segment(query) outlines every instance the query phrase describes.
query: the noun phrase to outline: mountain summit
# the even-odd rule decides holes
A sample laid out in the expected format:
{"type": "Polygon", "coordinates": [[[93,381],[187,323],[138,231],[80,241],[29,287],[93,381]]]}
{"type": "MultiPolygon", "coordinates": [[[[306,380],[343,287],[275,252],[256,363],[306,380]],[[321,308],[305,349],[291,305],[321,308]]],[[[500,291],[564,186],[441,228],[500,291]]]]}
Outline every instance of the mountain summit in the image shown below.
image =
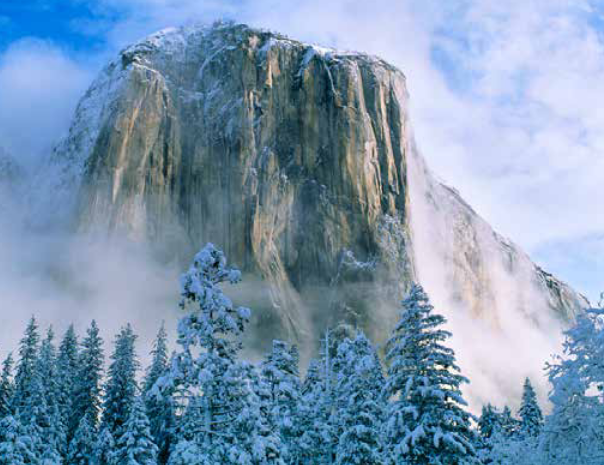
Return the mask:
{"type": "Polygon", "coordinates": [[[404,74],[381,59],[361,53],[345,53],[303,43],[243,25],[219,24],[209,27],[188,27],[161,31],[122,51],[101,73],[80,102],[70,132],[50,157],[56,201],[69,207],[79,229],[123,234],[150,244],[163,255],[187,257],[206,242],[214,242],[249,275],[258,279],[253,291],[257,302],[256,330],[301,341],[320,328],[344,321],[364,328],[381,340],[396,316],[395,303],[414,280],[420,281],[436,301],[497,327],[504,312],[518,312],[528,323],[539,327],[544,319],[568,320],[587,303],[583,297],[535,265],[517,246],[497,234],[451,189],[436,180],[415,148],[407,110],[408,98],[404,74]]]}

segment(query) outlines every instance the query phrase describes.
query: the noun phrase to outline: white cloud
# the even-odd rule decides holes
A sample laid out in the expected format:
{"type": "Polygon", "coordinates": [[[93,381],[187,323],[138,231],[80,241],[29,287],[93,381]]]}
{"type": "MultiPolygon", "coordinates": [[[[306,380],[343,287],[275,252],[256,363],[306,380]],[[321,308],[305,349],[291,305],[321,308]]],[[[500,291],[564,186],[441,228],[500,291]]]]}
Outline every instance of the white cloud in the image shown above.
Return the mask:
{"type": "Polygon", "coordinates": [[[92,74],[88,67],[51,43],[29,38],[13,43],[0,57],[0,141],[14,156],[26,164],[36,159],[40,152],[48,149],[67,128],[73,111],[78,100],[91,80],[92,74]]]}

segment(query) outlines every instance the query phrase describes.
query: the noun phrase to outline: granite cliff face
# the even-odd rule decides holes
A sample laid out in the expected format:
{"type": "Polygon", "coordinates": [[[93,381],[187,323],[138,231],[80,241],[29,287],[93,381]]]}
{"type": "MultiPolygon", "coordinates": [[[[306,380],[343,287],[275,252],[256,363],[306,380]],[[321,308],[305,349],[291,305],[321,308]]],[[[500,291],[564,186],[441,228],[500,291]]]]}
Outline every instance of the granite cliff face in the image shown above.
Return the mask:
{"type": "Polygon", "coordinates": [[[71,131],[51,156],[53,200],[68,207],[78,230],[117,233],[150,243],[161,256],[189,258],[194,250],[210,240],[223,248],[231,261],[253,277],[259,309],[256,325],[274,335],[303,339],[319,326],[345,321],[364,327],[379,339],[395,316],[392,305],[412,280],[419,279],[429,288],[444,285],[445,300],[497,325],[497,313],[504,311],[500,282],[505,280],[507,296],[519,310],[535,306],[562,319],[571,318],[586,301],[571,289],[534,265],[520,249],[498,235],[451,189],[436,181],[415,149],[408,119],[405,77],[398,69],[375,57],[320,48],[240,25],[218,25],[208,28],[186,28],[162,31],[127,49],[100,74],[78,106],[71,131]]]}

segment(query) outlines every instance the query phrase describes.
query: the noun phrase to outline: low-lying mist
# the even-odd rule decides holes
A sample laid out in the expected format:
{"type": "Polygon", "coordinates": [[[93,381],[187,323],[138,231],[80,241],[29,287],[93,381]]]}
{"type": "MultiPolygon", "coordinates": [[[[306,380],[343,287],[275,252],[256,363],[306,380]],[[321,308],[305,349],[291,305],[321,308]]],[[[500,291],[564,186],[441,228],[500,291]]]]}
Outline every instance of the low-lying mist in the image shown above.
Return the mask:
{"type": "Polygon", "coordinates": [[[123,324],[130,322],[139,336],[138,351],[144,362],[150,349],[153,338],[163,319],[171,334],[178,316],[178,276],[181,271],[176,264],[159,264],[149,255],[144,247],[118,238],[104,239],[74,235],[60,228],[32,226],[24,203],[10,200],[5,194],[0,205],[0,357],[4,357],[9,351],[15,351],[28,319],[34,315],[42,328],[52,325],[59,339],[69,324],[73,323],[78,333],[82,335],[92,319],[96,320],[106,343],[112,342],[113,336],[123,324]]]}

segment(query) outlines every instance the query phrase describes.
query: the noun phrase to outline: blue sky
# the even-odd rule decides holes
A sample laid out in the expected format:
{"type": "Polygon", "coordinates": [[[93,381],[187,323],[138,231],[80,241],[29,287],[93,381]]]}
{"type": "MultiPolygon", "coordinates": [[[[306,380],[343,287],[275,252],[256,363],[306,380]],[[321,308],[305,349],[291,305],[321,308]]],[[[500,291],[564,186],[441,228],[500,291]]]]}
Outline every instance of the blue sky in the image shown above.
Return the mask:
{"type": "Polygon", "coordinates": [[[600,194],[604,180],[604,48],[604,9],[600,3],[586,0],[511,0],[504,2],[493,0],[398,0],[354,1],[196,0],[2,0],[0,10],[0,143],[27,163],[36,163],[68,126],[74,106],[102,64],[121,47],[160,28],[191,22],[230,18],[277,30],[303,40],[379,54],[401,68],[407,75],[410,89],[412,118],[420,148],[438,176],[458,188],[467,200],[500,231],[524,247],[539,263],[593,298],[604,288],[604,210],[600,194]]]}

